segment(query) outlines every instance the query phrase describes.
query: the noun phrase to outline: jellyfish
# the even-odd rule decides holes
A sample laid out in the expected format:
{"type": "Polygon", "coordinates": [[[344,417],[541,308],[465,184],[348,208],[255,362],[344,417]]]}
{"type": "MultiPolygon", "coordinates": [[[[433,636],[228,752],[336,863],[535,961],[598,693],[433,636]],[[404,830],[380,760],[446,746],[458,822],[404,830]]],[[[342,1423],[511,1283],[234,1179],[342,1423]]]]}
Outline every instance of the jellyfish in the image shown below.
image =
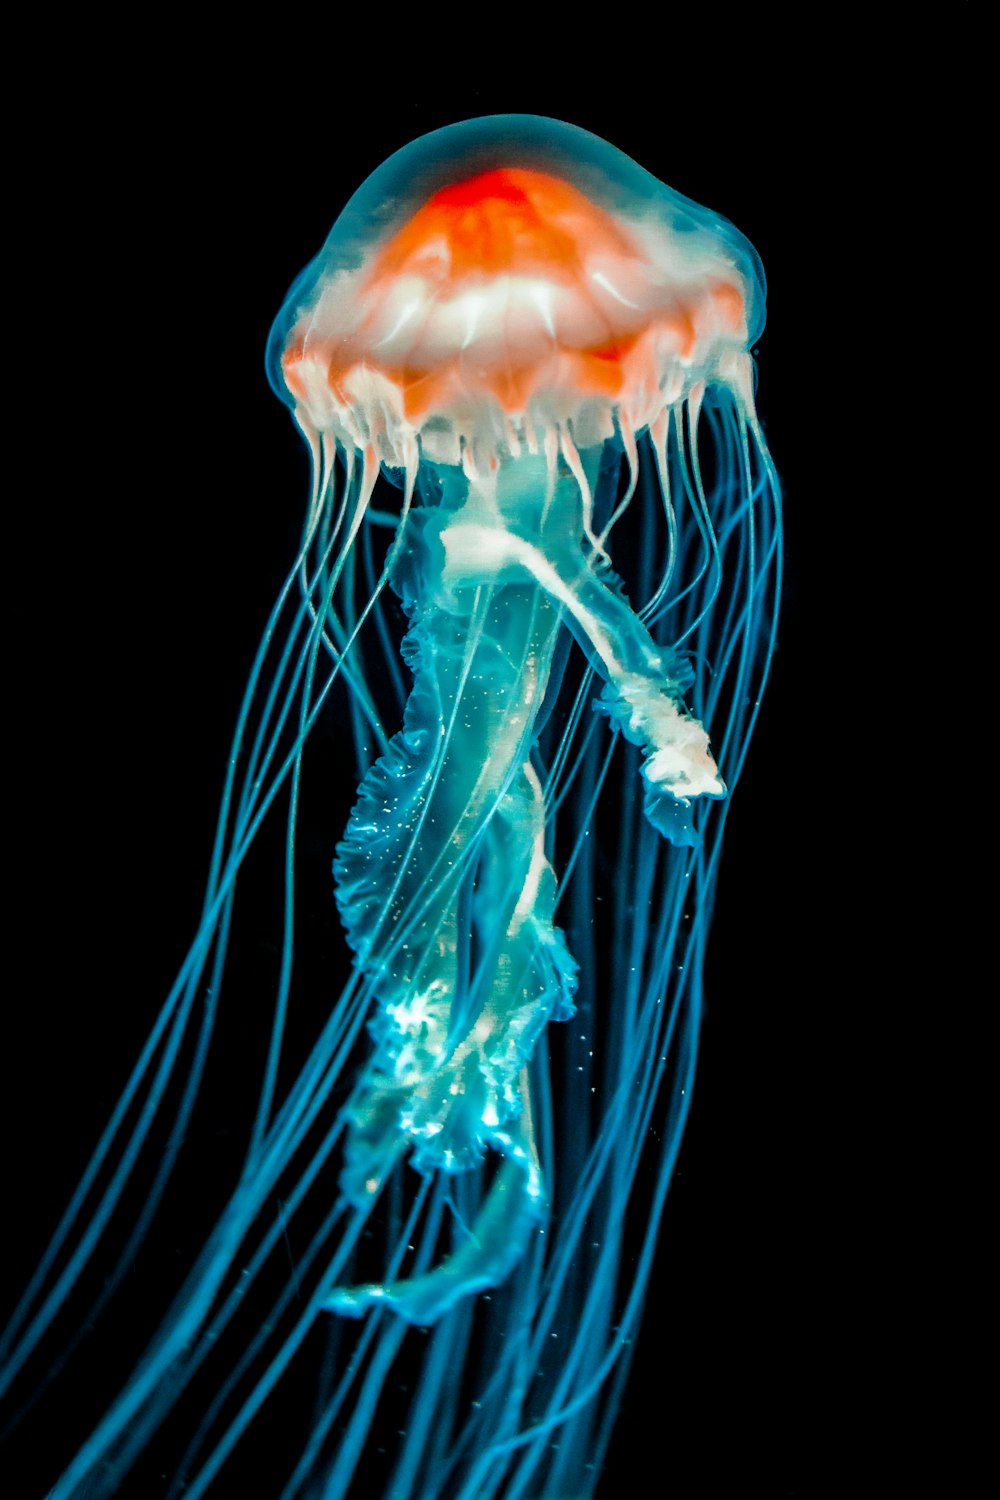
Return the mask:
{"type": "Polygon", "coordinates": [[[25,1377],[61,1336],[52,1371],[85,1354],[87,1338],[57,1335],[93,1260],[103,1275],[85,1323],[97,1327],[139,1247],[158,1230],[202,1091],[211,1087],[239,887],[264,829],[284,817],[280,964],[242,1163],[193,1262],[164,1293],[162,1315],[123,1383],[47,1491],[57,1498],[124,1494],[166,1431],[185,1427],[177,1461],[156,1458],[157,1493],[192,1500],[231,1481],[241,1453],[277,1441],[267,1414],[298,1367],[313,1362],[313,1395],[294,1435],[280,1496],[550,1497],[593,1494],[620,1404],[691,1095],[722,831],[755,722],[774,646],[781,561],[779,486],[756,412],[753,348],[764,324],[764,276],[753,248],[729,222],[669,189],[603,140],[556,120],[507,115],[466,122],[425,136],[391,157],[350,200],[318,255],[291,287],[268,344],[268,375],[307,443],[313,478],[301,544],[264,630],[238,718],[198,932],[97,1148],[5,1335],[3,1388],[25,1377]],[[332,889],[352,964],[309,1023],[310,1044],[290,1071],[288,1031],[294,1019],[298,814],[307,778],[331,774],[316,727],[332,715],[351,725],[357,795],[332,861],[332,889]]]}

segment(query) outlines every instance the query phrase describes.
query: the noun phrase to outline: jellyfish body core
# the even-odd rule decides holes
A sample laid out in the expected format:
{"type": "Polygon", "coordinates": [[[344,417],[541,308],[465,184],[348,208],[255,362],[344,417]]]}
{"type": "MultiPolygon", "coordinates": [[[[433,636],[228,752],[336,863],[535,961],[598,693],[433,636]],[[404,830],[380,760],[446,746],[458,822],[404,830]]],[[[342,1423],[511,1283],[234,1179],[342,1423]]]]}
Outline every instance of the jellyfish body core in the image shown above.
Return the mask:
{"type": "MultiPolygon", "coordinates": [[[[211,954],[219,978],[236,875],[264,810],[290,786],[288,879],[305,742],[334,682],[347,682],[361,788],[334,863],[335,895],[355,966],[296,1081],[282,1096],[277,1083],[292,964],[290,925],[260,1100],[242,1179],[152,1348],[53,1493],[110,1493],[215,1347],[238,1321],[237,1269],[256,1277],[275,1249],[265,1207],[281,1181],[289,1214],[324,1187],[333,1202],[297,1267],[308,1288],[303,1310],[282,1294],[266,1330],[247,1337],[182,1464],[186,1495],[203,1494],[304,1340],[324,1320],[345,1357],[283,1495],[347,1495],[380,1410],[382,1386],[412,1324],[435,1327],[384,1492],[389,1496],[589,1495],[610,1433],[690,1093],[701,1005],[701,969],[727,798],[741,768],[772,650],[780,558],[776,481],[754,410],[751,346],[763,322],[763,277],[752,247],[725,221],[676,195],[599,139],[554,121],[512,116],[451,126],[397,153],[354,195],[317,258],[293,286],[271,336],[268,371],[310,446],[314,479],[303,543],[254,668],[234,750],[250,754],[244,782],[228,784],[202,930],[155,1035],[178,1052],[211,954]],[[625,1207],[639,1196],[644,1223],[625,1266],[625,1207]],[[385,586],[401,601],[406,639],[393,640],[385,586]],[[374,504],[382,474],[400,490],[398,510],[374,504]],[[372,550],[380,526],[392,531],[381,567],[372,550]],[[413,682],[407,693],[394,658],[400,645],[413,682]]],[[[59,1305],[53,1291],[24,1337],[38,1342],[59,1305]]],[[[99,1231],[116,1206],[113,1196],[91,1213],[99,1231]]],[[[195,1046],[201,1068],[212,1022],[195,1046]]]]}

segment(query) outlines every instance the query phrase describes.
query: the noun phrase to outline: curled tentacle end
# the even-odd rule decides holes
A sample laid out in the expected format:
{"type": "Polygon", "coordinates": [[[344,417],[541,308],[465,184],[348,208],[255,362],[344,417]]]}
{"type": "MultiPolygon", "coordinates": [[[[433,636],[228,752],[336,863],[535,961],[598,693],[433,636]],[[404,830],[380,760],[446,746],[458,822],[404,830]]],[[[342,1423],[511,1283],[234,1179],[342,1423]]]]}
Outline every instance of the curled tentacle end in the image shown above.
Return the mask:
{"type": "Polygon", "coordinates": [[[504,1163],[467,1239],[445,1262],[426,1274],[396,1281],[334,1288],[322,1303],[326,1310],[358,1319],[372,1307],[386,1306],[409,1323],[423,1326],[435,1323],[465,1298],[501,1284],[525,1253],[532,1230],[539,1226],[547,1213],[540,1172],[532,1151],[511,1140],[504,1163]]]}

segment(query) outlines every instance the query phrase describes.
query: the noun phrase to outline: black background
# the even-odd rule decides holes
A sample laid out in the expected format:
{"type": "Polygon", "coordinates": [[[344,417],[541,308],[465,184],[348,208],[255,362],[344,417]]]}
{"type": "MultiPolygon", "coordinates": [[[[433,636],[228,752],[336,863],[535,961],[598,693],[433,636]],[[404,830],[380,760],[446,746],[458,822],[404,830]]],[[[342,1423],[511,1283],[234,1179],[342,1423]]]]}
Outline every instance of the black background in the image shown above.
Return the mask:
{"type": "MultiPolygon", "coordinates": [[[[12,436],[23,463],[8,492],[8,744],[9,978],[6,1106],[14,1288],[78,1174],[194,927],[232,725],[258,633],[296,546],[308,484],[303,446],[263,376],[263,345],[289,283],[318,248],[345,199],[388,154],[422,132],[473,115],[522,110],[564,118],[606,137],[667,183],[732,218],[760,251],[769,279],[769,318],[760,346],[760,407],[786,497],[788,580],[773,679],[727,830],[695,1102],[669,1206],[633,1375],[602,1496],[648,1493],[632,1476],[649,1471],[671,1493],[827,1494],[837,1474],[892,1471],[883,1434],[901,1357],[878,1227],[886,1137],[871,1130],[888,1108],[867,1062],[866,1039],[897,1004],[884,947],[874,948],[882,874],[869,854],[884,778],[867,674],[897,651],[897,616],[885,603],[885,560],[895,549],[891,422],[873,394],[886,380],[895,250],[908,211],[904,179],[940,138],[928,94],[894,80],[895,47],[841,21],[803,33],[732,35],[720,61],[724,18],[706,19],[694,42],[637,36],[563,41],[525,67],[529,18],[483,45],[452,34],[416,53],[380,13],[351,40],[273,26],[269,73],[248,71],[238,43],[162,35],[118,64],[89,36],[79,70],[39,80],[18,166],[25,188],[12,239],[24,257],[11,291],[12,436]]],[[[934,66],[956,109],[956,34],[934,66]]],[[[17,1475],[13,1494],[34,1494],[37,1486],[17,1475]]]]}

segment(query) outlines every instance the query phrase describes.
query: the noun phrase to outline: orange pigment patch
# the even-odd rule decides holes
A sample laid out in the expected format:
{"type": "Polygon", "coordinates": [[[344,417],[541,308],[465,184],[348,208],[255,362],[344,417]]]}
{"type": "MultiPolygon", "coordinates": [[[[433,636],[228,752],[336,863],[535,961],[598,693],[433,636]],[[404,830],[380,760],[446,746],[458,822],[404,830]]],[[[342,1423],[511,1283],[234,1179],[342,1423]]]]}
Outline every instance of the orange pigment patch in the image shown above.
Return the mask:
{"type": "Polygon", "coordinates": [[[623,378],[622,362],[633,346],[635,339],[617,341],[594,349],[577,351],[576,364],[581,390],[590,395],[600,395],[614,399],[621,390],[623,378]]]}
{"type": "MultiPolygon", "coordinates": [[[[445,302],[497,277],[516,276],[580,288],[579,296],[589,298],[585,265],[595,256],[604,262],[646,258],[617,220],[564,180],[539,171],[503,167],[439,189],[375,254],[364,277],[363,301],[376,308],[399,276],[422,280],[430,303],[445,302]]],[[[656,336],[669,335],[682,359],[692,357],[698,343],[699,299],[675,295],[641,329],[627,316],[618,330],[607,324],[608,340],[591,348],[569,344],[533,363],[518,358],[516,348],[471,372],[462,350],[458,348],[401,366],[379,360],[362,327],[326,350],[328,385],[341,404],[350,404],[344,386],[351,369],[363,366],[379,371],[400,393],[404,415],[414,425],[468,397],[489,393],[512,417],[526,410],[532,396],[554,379],[560,389],[568,384],[581,396],[616,401],[627,387],[655,390],[657,371],[651,353],[656,336]]],[[[717,324],[737,333],[745,324],[744,300],[738,286],[719,280],[706,288],[717,324]]],[[[283,364],[288,388],[297,396],[305,393],[296,369],[305,352],[298,341],[284,353],[283,364]]]]}
{"type": "Polygon", "coordinates": [[[613,218],[565,181],[541,172],[512,168],[491,171],[437,191],[379,251],[371,272],[371,283],[408,273],[424,276],[442,288],[471,278],[482,279],[502,274],[573,280],[580,266],[579,247],[584,246],[589,254],[635,255],[635,247],[613,218]]]}
{"type": "Polygon", "coordinates": [[[739,289],[731,283],[719,282],[711,286],[710,293],[716,308],[723,323],[734,332],[738,332],[744,328],[746,316],[743,297],[739,289]]]}
{"type": "Polygon", "coordinates": [[[428,371],[421,370],[385,371],[388,377],[401,393],[404,415],[409,422],[417,426],[424,418],[447,409],[450,392],[450,366],[428,371]]]}
{"type": "Polygon", "coordinates": [[[302,348],[299,342],[285,350],[281,357],[282,370],[286,386],[297,401],[304,401],[306,397],[306,390],[299,374],[299,368],[302,358],[302,348]]]}

